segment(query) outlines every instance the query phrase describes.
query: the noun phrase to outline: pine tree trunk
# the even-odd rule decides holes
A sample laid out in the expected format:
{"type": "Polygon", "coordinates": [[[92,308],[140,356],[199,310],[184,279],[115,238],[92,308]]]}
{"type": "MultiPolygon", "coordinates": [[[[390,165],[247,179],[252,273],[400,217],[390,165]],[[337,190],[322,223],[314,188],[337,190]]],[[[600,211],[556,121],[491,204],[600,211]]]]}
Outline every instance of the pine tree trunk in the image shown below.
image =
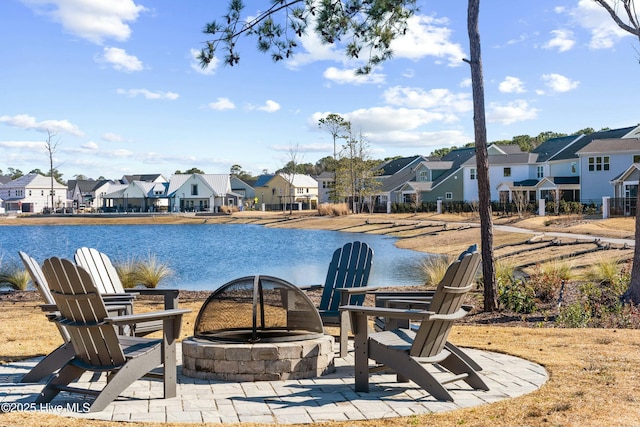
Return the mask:
{"type": "Polygon", "coordinates": [[[639,183],[637,193],[636,207],[635,234],[635,242],[634,255],[631,276],[631,281],[629,287],[624,296],[624,300],[631,301],[635,304],[640,304],[640,216],[638,210],[640,207],[640,181],[639,183]]]}
{"type": "Polygon", "coordinates": [[[483,73],[482,69],[480,36],[478,27],[479,5],[480,0],[469,0],[468,7],[468,29],[470,44],[470,65],[471,71],[474,113],[474,130],[477,167],[478,194],[481,237],[482,269],[484,285],[484,311],[490,312],[498,309],[495,274],[493,259],[493,231],[490,195],[489,168],[487,147],[484,96],[483,73]]]}

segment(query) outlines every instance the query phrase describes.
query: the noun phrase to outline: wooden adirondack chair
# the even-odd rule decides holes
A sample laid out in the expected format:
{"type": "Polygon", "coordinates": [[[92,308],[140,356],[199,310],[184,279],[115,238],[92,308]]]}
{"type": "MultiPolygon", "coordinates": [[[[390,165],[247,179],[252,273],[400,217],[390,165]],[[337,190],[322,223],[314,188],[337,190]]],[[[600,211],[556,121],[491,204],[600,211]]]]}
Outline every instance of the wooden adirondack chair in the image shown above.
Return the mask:
{"type": "Polygon", "coordinates": [[[109,317],[105,304],[92,279],[87,271],[67,260],[58,258],[46,259],[42,270],[51,288],[53,298],[59,310],[59,315],[52,319],[65,327],[69,334],[71,343],[74,349],[74,357],[63,366],[48,382],[35,403],[40,404],[50,402],[61,391],[86,394],[97,396],[89,408],[90,413],[103,410],[129,386],[141,377],[149,375],[157,378],[158,374],[150,372],[161,366],[163,367],[162,377],[164,384],[164,398],[175,397],[177,372],[175,342],[179,335],[182,315],[190,311],[177,309],[143,314],[109,317]],[[163,339],[152,339],[118,336],[114,326],[142,321],[159,319],[163,321],[163,339]],[[102,390],[77,388],[69,385],[87,371],[107,374],[107,382],[102,390]]]}
{"type": "MultiPolygon", "coordinates": [[[[103,296],[108,296],[111,301],[116,300],[120,300],[124,303],[130,304],[130,312],[133,313],[133,300],[136,294],[157,295],[164,296],[164,306],[165,310],[174,309],[178,307],[178,299],[179,291],[176,289],[133,289],[125,290],[117,272],[109,257],[103,253],[94,248],[83,247],[76,250],[74,257],[76,263],[86,269],[92,277],[96,286],[103,296]]],[[[148,334],[162,329],[162,321],[150,321],[136,324],[132,335],[139,336],[144,336],[148,334]]]]}
{"type": "MultiPolygon", "coordinates": [[[[56,323],[58,329],[63,340],[63,344],[61,345],[43,359],[33,368],[20,379],[22,383],[38,382],[52,374],[59,369],[73,357],[75,353],[70,342],[70,335],[63,325],[56,323]]],[[[41,268],[37,261],[24,252],[20,251],[19,255],[34,284],[45,303],[42,310],[53,316],[57,310],[56,306],[41,268]]]]}
{"type": "Polygon", "coordinates": [[[376,307],[346,306],[341,308],[351,314],[355,332],[355,389],[359,392],[369,392],[369,374],[379,369],[390,368],[397,373],[399,381],[412,380],[438,400],[454,400],[444,385],[462,379],[475,389],[488,390],[487,386],[474,369],[457,354],[449,350],[446,345],[448,335],[454,322],[465,316],[470,308],[462,305],[464,296],[473,286],[473,280],[480,263],[480,255],[476,252],[465,254],[458,260],[451,264],[435,292],[428,310],[408,310],[376,307]],[[410,328],[400,328],[369,334],[367,316],[379,316],[390,318],[420,320],[420,325],[417,331],[410,328]],[[435,365],[449,373],[448,378],[438,379],[428,369],[430,365],[435,365]],[[369,359],[381,365],[369,368],[369,359]]]}
{"type": "Polygon", "coordinates": [[[367,293],[374,289],[367,286],[373,259],[373,250],[365,243],[357,241],[347,244],[335,251],[329,266],[318,309],[320,315],[325,326],[340,326],[339,340],[340,346],[340,357],[345,357],[347,353],[347,342],[350,325],[348,313],[339,311],[340,305],[362,305],[367,293]]]}

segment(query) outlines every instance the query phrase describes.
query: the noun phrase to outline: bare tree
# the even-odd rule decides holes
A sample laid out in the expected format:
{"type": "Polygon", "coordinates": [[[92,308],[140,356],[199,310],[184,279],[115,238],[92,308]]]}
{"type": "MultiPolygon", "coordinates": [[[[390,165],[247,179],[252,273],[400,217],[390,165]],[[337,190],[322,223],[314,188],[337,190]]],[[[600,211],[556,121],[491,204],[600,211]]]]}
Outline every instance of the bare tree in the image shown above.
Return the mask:
{"type": "MultiPolygon", "coordinates": [[[[623,30],[635,36],[640,40],[640,24],[634,0],[615,0],[612,2],[605,0],[593,0],[607,11],[615,23],[623,30]]],[[[636,304],[640,304],[640,216],[636,212],[634,258],[631,275],[631,282],[629,287],[624,296],[625,300],[630,300],[636,304]]],[[[640,192],[638,190],[636,206],[640,207],[640,192]]],[[[638,186],[640,189],[640,181],[638,186]]]]}
{"type": "MultiPolygon", "coordinates": [[[[333,142],[333,154],[334,164],[337,168],[337,139],[347,139],[350,132],[351,126],[350,122],[345,120],[342,116],[332,113],[319,120],[319,127],[324,128],[331,134],[333,142]]],[[[330,197],[334,203],[339,201],[339,197],[336,190],[337,186],[337,169],[334,169],[334,180],[330,197]]]]}
{"type": "Polygon", "coordinates": [[[302,160],[302,156],[300,156],[300,148],[298,142],[294,145],[289,147],[288,156],[289,154],[289,161],[282,169],[282,175],[287,183],[286,193],[285,196],[285,201],[288,193],[290,204],[290,214],[292,214],[294,198],[295,195],[293,194],[294,188],[294,183],[295,177],[297,173],[298,166],[302,160]]]}
{"type": "Polygon", "coordinates": [[[54,182],[55,178],[54,173],[55,169],[53,163],[54,158],[54,154],[56,153],[59,142],[59,139],[54,142],[53,140],[57,133],[53,133],[49,130],[47,130],[47,139],[45,142],[45,149],[48,155],[49,159],[49,163],[50,169],[49,168],[50,182],[50,191],[51,209],[55,212],[54,197],[55,193],[54,188],[54,182]]]}

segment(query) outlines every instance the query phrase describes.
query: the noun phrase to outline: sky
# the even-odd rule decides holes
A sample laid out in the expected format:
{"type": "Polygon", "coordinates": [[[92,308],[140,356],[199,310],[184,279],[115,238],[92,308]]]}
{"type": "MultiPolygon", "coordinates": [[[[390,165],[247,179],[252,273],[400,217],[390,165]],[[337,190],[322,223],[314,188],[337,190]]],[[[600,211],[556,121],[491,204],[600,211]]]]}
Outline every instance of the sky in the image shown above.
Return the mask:
{"type": "MultiPolygon", "coordinates": [[[[194,57],[208,39],[201,28],[226,14],[226,0],[1,0],[0,9],[0,169],[49,170],[49,158],[44,146],[50,135],[55,148],[54,165],[66,180],[76,177],[119,179],[124,175],[160,173],[168,177],[176,171],[197,168],[207,173],[228,173],[233,164],[254,175],[282,168],[295,152],[298,163],[312,163],[334,153],[331,134],[317,125],[319,119],[331,113],[342,115],[367,142],[371,159],[429,154],[437,148],[461,146],[474,141],[470,70],[463,59],[469,56],[466,1],[420,1],[421,11],[410,20],[408,32],[391,45],[395,56],[365,76],[355,76],[354,69],[363,64],[346,60],[340,46],[322,45],[312,31],[302,37],[299,50],[290,59],[276,63],[256,49],[256,39],[244,38],[239,42],[240,64],[230,67],[216,60],[205,70],[194,57]]],[[[605,11],[592,0],[557,0],[515,1],[483,0],[479,8],[488,142],[549,131],[572,133],[590,126],[595,129],[634,126],[640,122],[639,96],[640,46],[637,39],[617,28],[605,11]]],[[[245,0],[247,16],[255,16],[271,2],[267,0],[245,0]]]]}

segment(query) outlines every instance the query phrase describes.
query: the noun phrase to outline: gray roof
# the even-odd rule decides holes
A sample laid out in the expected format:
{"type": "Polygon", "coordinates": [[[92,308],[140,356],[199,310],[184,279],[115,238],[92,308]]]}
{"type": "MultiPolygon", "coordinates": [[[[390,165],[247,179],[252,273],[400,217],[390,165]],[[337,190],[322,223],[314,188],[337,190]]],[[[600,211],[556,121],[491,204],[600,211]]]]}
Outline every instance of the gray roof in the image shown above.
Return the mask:
{"type": "MultiPolygon", "coordinates": [[[[490,165],[501,165],[524,164],[532,164],[536,162],[538,156],[536,153],[520,152],[516,154],[508,154],[500,155],[496,154],[488,156],[488,160],[490,165]]],[[[464,164],[466,166],[471,166],[476,164],[475,156],[467,160],[464,164]]]]}
{"type": "Polygon", "coordinates": [[[585,136],[579,139],[557,155],[551,160],[569,160],[578,158],[577,152],[596,139],[620,138],[636,128],[636,125],[631,127],[623,128],[611,130],[599,131],[585,136]]]}
{"type": "Polygon", "coordinates": [[[584,137],[584,135],[572,135],[570,136],[552,138],[544,142],[534,149],[533,148],[532,152],[538,154],[538,162],[545,162],[549,160],[553,160],[553,157],[564,150],[573,143],[580,138],[584,137]]]}
{"type": "Polygon", "coordinates": [[[392,159],[381,165],[377,168],[382,171],[378,177],[385,177],[392,176],[396,174],[400,171],[406,168],[419,161],[426,160],[423,156],[416,155],[416,156],[392,159]]]}
{"type": "Polygon", "coordinates": [[[582,155],[592,153],[604,154],[620,152],[640,152],[640,138],[634,138],[614,139],[610,138],[608,139],[598,139],[594,140],[577,152],[578,155],[582,155]]]}

